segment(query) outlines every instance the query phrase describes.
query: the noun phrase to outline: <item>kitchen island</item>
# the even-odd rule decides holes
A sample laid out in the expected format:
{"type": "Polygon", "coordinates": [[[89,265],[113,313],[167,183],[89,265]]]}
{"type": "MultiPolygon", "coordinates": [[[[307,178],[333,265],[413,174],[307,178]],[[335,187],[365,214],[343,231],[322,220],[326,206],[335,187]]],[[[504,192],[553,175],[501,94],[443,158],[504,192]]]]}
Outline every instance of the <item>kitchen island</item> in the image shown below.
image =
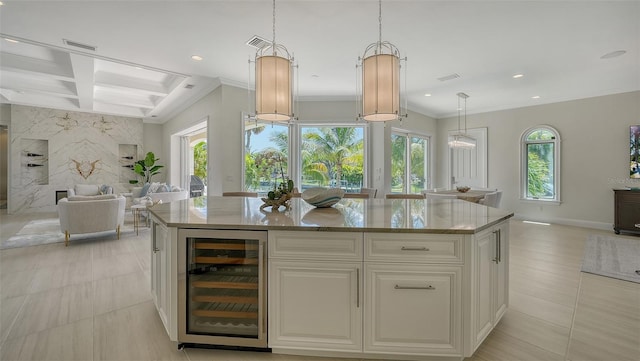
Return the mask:
{"type": "Polygon", "coordinates": [[[460,360],[472,354],[500,320],[508,306],[508,241],[510,212],[455,199],[423,200],[344,199],[331,208],[316,209],[298,198],[292,199],[291,210],[284,212],[259,211],[261,200],[257,198],[211,196],[162,204],[151,207],[152,247],[151,277],[154,302],[171,340],[178,342],[259,347],[269,347],[275,353],[403,360],[460,360]],[[220,298],[231,288],[247,288],[240,282],[211,282],[202,280],[229,269],[232,262],[236,274],[256,272],[256,297],[220,298]],[[249,321],[235,320],[231,317],[255,317],[255,333],[249,321]],[[217,288],[206,295],[193,286],[217,288]],[[213,332],[202,331],[201,325],[210,326],[213,332]],[[235,248],[244,245],[242,251],[221,251],[235,248]],[[240,332],[232,338],[234,324],[240,332]],[[239,252],[248,258],[237,258],[239,252]]]}

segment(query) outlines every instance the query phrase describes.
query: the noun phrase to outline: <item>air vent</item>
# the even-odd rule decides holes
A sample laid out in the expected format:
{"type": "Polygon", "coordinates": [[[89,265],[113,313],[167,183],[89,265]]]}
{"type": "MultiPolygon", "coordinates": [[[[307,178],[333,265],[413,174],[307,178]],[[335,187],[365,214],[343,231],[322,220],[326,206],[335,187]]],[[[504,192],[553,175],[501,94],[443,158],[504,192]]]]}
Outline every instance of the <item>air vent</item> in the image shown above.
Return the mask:
{"type": "Polygon", "coordinates": [[[454,73],[452,74],[438,78],[437,79],[444,82],[445,81],[447,81],[455,79],[460,78],[460,75],[456,73],[454,73]]]}
{"type": "Polygon", "coordinates": [[[187,89],[193,89],[195,85],[191,84],[186,84],[184,88],[187,89]]]}
{"type": "Polygon", "coordinates": [[[271,44],[271,42],[259,36],[255,35],[245,43],[248,45],[257,49],[260,49],[266,45],[271,44]]]}
{"type": "Polygon", "coordinates": [[[70,40],[66,39],[63,39],[64,44],[75,47],[81,48],[86,50],[95,51],[97,50],[97,47],[95,46],[85,44],[70,40]]]}

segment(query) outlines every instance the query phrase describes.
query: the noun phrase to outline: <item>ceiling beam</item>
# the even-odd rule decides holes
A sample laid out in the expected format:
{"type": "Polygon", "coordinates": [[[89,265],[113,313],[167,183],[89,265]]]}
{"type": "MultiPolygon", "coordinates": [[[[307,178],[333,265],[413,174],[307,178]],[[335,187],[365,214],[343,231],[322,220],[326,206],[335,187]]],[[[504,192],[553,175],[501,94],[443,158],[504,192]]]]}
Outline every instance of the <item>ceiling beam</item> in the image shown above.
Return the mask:
{"type": "Polygon", "coordinates": [[[4,52],[0,52],[0,69],[8,71],[36,74],[45,74],[58,80],[73,81],[73,74],[71,74],[61,66],[58,63],[40,59],[4,52]]]}
{"type": "Polygon", "coordinates": [[[94,75],[94,59],[89,57],[75,54],[70,54],[70,58],[75,80],[76,91],[79,102],[80,109],[86,109],[93,110],[94,75]]]}

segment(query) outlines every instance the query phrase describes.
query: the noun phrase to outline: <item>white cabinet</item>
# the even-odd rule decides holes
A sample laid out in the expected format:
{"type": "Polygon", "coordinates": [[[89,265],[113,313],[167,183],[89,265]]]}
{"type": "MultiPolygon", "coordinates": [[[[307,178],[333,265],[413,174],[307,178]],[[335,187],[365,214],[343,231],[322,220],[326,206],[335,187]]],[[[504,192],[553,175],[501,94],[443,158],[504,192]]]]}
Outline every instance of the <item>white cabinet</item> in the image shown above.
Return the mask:
{"type": "Polygon", "coordinates": [[[269,348],[288,348],[329,351],[362,351],[362,310],[361,300],[362,232],[303,232],[269,231],[269,348]]]}
{"type": "Polygon", "coordinates": [[[464,236],[451,234],[364,233],[365,247],[365,286],[364,351],[368,353],[404,354],[409,355],[442,355],[461,356],[463,351],[462,344],[462,281],[464,254],[464,236]]]}
{"type": "Polygon", "coordinates": [[[365,318],[364,324],[365,334],[364,351],[374,353],[396,353],[422,355],[435,354],[461,355],[461,282],[462,266],[433,266],[414,264],[389,264],[373,263],[365,265],[365,287],[366,291],[365,318]]]}
{"type": "Polygon", "coordinates": [[[361,335],[360,274],[361,262],[334,262],[271,260],[270,265],[270,320],[269,347],[302,347],[308,349],[329,351],[361,350],[361,335]]]}
{"type": "Polygon", "coordinates": [[[494,227],[483,231],[476,235],[474,254],[474,269],[473,276],[475,280],[473,284],[475,297],[472,305],[474,314],[474,349],[478,347],[501,318],[506,311],[508,303],[508,237],[509,227],[507,221],[494,227]]]}
{"type": "Polygon", "coordinates": [[[176,256],[172,246],[176,243],[171,241],[171,234],[169,229],[164,225],[160,223],[153,217],[151,218],[151,291],[153,300],[159,315],[171,339],[177,340],[176,317],[176,285],[171,282],[175,282],[176,272],[176,268],[172,261],[172,257],[176,256]]]}

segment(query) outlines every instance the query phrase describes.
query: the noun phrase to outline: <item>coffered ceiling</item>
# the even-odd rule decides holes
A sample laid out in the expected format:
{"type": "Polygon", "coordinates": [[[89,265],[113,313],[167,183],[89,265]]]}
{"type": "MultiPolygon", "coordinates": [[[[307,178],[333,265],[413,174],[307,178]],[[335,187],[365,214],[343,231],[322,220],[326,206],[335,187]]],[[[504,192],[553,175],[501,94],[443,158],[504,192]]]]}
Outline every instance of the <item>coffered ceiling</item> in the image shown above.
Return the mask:
{"type": "MultiPolygon", "coordinates": [[[[0,7],[0,98],[2,102],[143,118],[147,122],[163,123],[223,83],[244,87],[251,83],[249,59],[254,57],[255,49],[245,43],[254,36],[271,39],[273,26],[272,2],[268,0],[238,1],[6,1],[0,7]],[[201,61],[192,60],[192,55],[203,56],[201,61]]],[[[468,93],[467,112],[472,113],[504,109],[640,90],[640,1],[422,1],[385,0],[382,4],[382,39],[392,42],[408,60],[403,70],[403,90],[410,109],[437,118],[455,115],[457,111],[457,92],[468,93]],[[602,57],[619,49],[625,52],[621,56],[602,57]]],[[[368,44],[378,40],[378,2],[367,0],[286,0],[276,2],[276,40],[294,53],[298,65],[297,86],[300,100],[354,100],[356,95],[356,62],[368,44]]]]}

